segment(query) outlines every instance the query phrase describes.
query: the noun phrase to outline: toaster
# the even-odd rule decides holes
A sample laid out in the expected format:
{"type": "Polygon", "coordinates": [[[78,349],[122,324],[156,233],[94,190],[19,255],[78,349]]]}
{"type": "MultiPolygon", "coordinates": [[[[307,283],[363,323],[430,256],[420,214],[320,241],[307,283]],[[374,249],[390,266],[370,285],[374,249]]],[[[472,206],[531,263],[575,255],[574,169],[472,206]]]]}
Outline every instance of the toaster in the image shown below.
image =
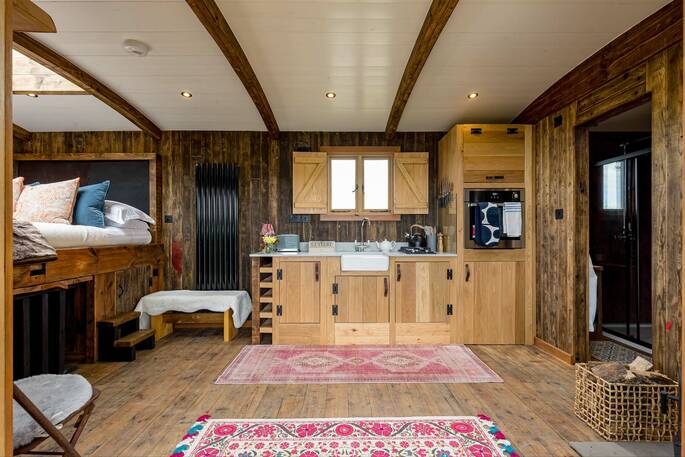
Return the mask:
{"type": "Polygon", "coordinates": [[[300,238],[298,234],[277,234],[278,240],[276,247],[276,250],[280,252],[299,252],[300,238]]]}

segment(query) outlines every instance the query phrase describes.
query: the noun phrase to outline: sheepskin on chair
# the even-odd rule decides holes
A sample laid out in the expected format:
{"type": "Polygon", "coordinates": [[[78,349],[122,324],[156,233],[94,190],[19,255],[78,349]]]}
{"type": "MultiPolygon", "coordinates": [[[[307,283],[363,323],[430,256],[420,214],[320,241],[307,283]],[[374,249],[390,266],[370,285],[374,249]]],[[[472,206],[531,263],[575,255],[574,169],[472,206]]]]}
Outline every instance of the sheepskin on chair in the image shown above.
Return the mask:
{"type": "MultiPolygon", "coordinates": [[[[92,386],[86,379],[79,375],[68,374],[64,375],[44,374],[15,381],[15,384],[46,417],[54,424],[59,423],[81,408],[91,399],[93,392],[92,386]]],[[[31,443],[36,437],[45,436],[45,432],[15,400],[13,406],[13,443],[15,449],[31,443]]]]}

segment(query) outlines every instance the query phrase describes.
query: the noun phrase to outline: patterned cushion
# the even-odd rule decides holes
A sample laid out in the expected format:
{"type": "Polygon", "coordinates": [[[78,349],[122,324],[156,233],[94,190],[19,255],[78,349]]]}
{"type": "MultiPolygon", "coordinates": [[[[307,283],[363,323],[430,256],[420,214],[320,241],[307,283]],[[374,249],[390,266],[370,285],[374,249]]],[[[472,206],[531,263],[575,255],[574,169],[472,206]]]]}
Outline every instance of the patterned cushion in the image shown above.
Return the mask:
{"type": "Polygon", "coordinates": [[[15,214],[15,219],[31,222],[41,222],[71,224],[72,216],[76,196],[79,185],[80,178],[76,178],[71,180],[47,184],[43,184],[34,186],[26,186],[22,192],[17,202],[15,214]]]}
{"type": "Polygon", "coordinates": [[[16,208],[16,205],[20,195],[23,189],[24,183],[24,178],[22,177],[17,177],[12,180],[13,200],[13,212],[16,208]]]}

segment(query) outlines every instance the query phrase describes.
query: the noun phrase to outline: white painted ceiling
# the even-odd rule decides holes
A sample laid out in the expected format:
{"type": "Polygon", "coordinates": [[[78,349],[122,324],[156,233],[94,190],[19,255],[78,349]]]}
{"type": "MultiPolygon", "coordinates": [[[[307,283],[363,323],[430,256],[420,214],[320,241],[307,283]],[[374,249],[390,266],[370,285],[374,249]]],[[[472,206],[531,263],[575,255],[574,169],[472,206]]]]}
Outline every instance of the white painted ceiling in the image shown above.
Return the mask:
{"type": "MultiPolygon", "coordinates": [[[[246,53],[262,85],[282,131],[383,131],[406,63],[431,0],[326,0],[312,1],[258,0],[216,0],[246,53]],[[328,89],[338,93],[333,101],[323,97],[328,89]]],[[[660,0],[461,0],[433,51],[412,94],[400,124],[400,131],[444,131],[456,122],[508,122],[555,81],[619,35],[669,2],[660,0]],[[470,102],[464,96],[475,89],[481,96],[470,102]]],[[[32,34],[37,39],[58,51],[125,97],[164,130],[265,130],[262,120],[235,73],[184,0],[92,1],[53,0],[36,2],[52,16],[58,28],[58,34],[32,34]],[[130,38],[146,42],[152,49],[144,59],[127,55],[120,44],[130,38]],[[193,92],[192,100],[179,97],[181,89],[193,92]]],[[[58,96],[77,100],[59,102],[41,97],[33,104],[15,95],[16,122],[33,131],[65,130],[65,124],[96,130],[116,130],[128,123],[104,105],[96,112],[97,100],[84,96],[58,96]]]]}

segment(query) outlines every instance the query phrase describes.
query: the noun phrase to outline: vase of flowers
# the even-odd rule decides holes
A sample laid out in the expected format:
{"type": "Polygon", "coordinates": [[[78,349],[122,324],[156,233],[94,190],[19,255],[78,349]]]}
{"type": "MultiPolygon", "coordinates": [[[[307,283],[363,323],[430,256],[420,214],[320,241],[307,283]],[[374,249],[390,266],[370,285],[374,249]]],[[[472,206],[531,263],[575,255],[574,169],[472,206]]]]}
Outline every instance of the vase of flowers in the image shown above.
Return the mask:
{"type": "Polygon", "coordinates": [[[262,252],[267,253],[273,253],[278,239],[274,230],[272,224],[266,223],[261,226],[260,234],[262,241],[262,252]]]}

